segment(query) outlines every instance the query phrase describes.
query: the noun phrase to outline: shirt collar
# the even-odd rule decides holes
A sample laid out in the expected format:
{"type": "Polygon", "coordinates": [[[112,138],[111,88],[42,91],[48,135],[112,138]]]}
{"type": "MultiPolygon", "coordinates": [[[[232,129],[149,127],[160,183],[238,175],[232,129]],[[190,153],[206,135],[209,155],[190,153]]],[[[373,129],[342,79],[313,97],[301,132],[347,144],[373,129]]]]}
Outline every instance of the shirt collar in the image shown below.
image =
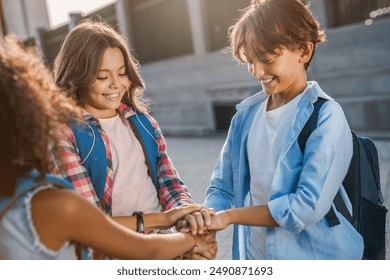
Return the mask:
{"type": "MultiPolygon", "coordinates": [[[[120,115],[127,119],[128,118],[136,114],[132,107],[129,106],[123,103],[121,103],[117,109],[120,115]]],[[[98,119],[94,117],[84,109],[82,109],[82,120],[88,122],[96,122],[97,120],[98,119]]]]}

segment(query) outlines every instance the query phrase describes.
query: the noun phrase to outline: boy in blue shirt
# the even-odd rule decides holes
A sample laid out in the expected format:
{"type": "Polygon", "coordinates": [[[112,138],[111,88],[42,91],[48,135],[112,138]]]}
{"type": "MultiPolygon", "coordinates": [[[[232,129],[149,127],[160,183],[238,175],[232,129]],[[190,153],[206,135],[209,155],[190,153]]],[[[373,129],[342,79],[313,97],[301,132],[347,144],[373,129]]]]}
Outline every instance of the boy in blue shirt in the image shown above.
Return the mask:
{"type": "Polygon", "coordinates": [[[238,61],[247,64],[249,72],[261,83],[264,90],[237,105],[237,112],[232,121],[226,141],[213,174],[206,196],[205,206],[214,208],[217,212],[208,230],[222,230],[230,224],[235,224],[233,238],[233,259],[361,259],[363,252],[363,239],[350,223],[336,210],[340,225],[330,227],[325,217],[332,206],[334,197],[339,191],[347,206],[351,206],[342,184],[348,169],[353,152],[351,132],[341,107],[313,81],[307,81],[306,73],[317,45],[325,40],[325,34],[307,6],[298,0],[254,0],[230,31],[230,39],[233,55],[238,61]],[[312,113],[318,97],[328,100],[319,111],[318,126],[308,139],[303,155],[298,143],[298,136],[312,113]]]}

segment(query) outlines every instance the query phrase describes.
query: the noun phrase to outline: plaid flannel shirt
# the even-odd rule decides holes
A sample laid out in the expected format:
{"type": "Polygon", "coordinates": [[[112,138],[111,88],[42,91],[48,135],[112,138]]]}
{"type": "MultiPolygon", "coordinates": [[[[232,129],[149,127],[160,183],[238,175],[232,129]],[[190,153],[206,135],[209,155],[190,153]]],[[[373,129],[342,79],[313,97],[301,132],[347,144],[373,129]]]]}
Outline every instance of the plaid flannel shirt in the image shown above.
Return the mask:
{"type": "MultiPolygon", "coordinates": [[[[76,141],[72,131],[68,125],[64,124],[61,130],[58,134],[59,139],[58,144],[50,148],[50,157],[54,165],[53,173],[70,181],[78,192],[80,194],[92,203],[96,204],[107,213],[111,215],[112,199],[112,192],[114,180],[114,176],[110,146],[108,137],[103,130],[98,119],[95,118],[84,110],[83,111],[82,121],[94,123],[100,133],[106,149],[107,169],[107,173],[105,187],[102,200],[99,201],[86,168],[82,165],[76,141]]],[[[157,172],[159,195],[159,199],[163,212],[183,204],[190,204],[194,203],[188,190],[180,178],[167,153],[167,147],[166,142],[157,123],[150,115],[146,114],[147,117],[156,131],[158,148],[157,163],[157,172]]],[[[133,110],[125,104],[121,104],[118,110],[122,117],[127,118],[135,114],[133,110]]],[[[131,129],[131,125],[126,121],[126,125],[131,129]]]]}

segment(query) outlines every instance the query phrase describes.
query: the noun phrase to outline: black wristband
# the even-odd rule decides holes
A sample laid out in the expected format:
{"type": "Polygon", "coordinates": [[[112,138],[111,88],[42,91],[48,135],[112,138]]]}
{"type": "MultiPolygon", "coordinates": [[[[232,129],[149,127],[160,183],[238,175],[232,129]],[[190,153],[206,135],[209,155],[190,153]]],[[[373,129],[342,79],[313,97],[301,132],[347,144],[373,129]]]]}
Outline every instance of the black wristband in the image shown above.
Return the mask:
{"type": "Polygon", "coordinates": [[[136,216],[137,222],[137,228],[136,230],[138,233],[145,234],[144,223],[142,215],[143,215],[143,212],[142,212],[137,211],[132,214],[135,216],[136,216]]]}

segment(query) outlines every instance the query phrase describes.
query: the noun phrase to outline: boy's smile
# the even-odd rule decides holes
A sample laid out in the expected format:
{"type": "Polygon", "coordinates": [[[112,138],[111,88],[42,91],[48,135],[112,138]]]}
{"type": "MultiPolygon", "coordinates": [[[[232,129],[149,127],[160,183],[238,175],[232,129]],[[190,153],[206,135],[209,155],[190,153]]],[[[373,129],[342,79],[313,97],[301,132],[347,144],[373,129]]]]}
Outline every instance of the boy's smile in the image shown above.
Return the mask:
{"type": "Polygon", "coordinates": [[[287,103],[302,92],[306,87],[307,83],[306,72],[304,65],[305,61],[302,57],[302,50],[290,50],[284,47],[280,51],[278,55],[265,54],[264,59],[260,58],[256,51],[244,44],[242,48],[242,53],[248,66],[248,70],[261,84],[265,93],[270,95],[270,100],[272,104],[268,109],[271,110],[279,107],[287,103]]]}

